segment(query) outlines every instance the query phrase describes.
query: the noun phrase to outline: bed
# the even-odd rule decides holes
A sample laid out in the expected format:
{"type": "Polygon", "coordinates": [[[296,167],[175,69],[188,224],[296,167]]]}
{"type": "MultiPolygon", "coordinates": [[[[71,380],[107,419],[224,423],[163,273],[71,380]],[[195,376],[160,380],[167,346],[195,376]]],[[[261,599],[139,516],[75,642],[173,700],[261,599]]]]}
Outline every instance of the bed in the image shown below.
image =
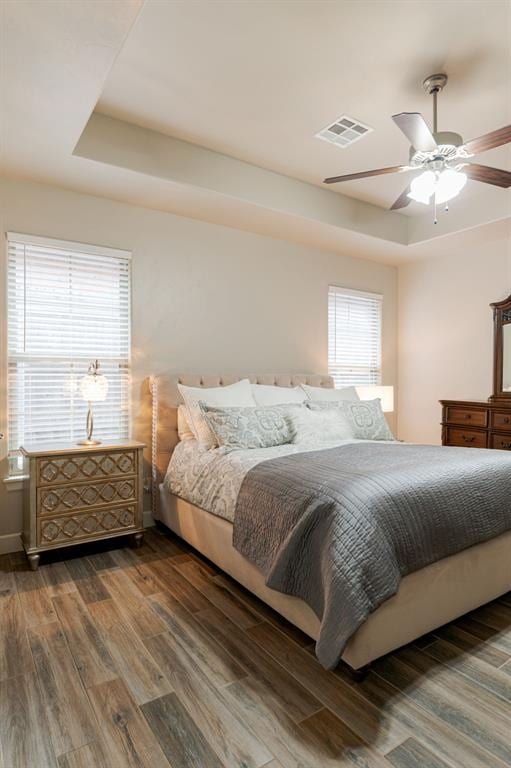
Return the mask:
{"type": "MultiPolygon", "coordinates": [[[[511,588],[511,530],[488,540],[426,566],[403,577],[396,593],[372,613],[349,640],[341,658],[353,670],[363,670],[375,659],[496,598],[511,588]]],[[[153,516],[228,574],[314,640],[318,639],[320,623],[314,611],[302,600],[267,587],[262,572],[233,547],[233,527],[232,523],[168,492],[162,482],[177,441],[177,405],[181,402],[177,387],[178,382],[190,386],[209,387],[226,385],[247,377],[254,383],[291,387],[301,384],[332,388],[333,380],[325,375],[283,375],[206,377],[173,375],[153,377],[150,382],[152,401],[152,428],[151,455],[153,490],[153,516]]]]}

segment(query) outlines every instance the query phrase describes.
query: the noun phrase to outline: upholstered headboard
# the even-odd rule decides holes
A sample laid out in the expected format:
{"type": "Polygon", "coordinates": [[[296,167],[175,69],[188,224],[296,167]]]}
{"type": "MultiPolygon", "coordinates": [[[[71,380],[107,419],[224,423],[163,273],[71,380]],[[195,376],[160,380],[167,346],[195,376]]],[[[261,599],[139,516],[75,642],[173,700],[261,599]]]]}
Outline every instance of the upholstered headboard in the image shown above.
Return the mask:
{"type": "Polygon", "coordinates": [[[178,441],[177,424],[177,406],[183,402],[177,387],[177,383],[197,387],[215,387],[228,385],[247,377],[252,383],[273,385],[285,387],[293,387],[303,383],[311,385],[330,388],[334,386],[333,379],[327,375],[301,374],[276,374],[254,375],[246,374],[218,376],[182,375],[169,374],[151,377],[149,381],[152,403],[151,457],[153,492],[153,504],[157,495],[158,486],[162,481],[169,463],[172,452],[178,441]]]}

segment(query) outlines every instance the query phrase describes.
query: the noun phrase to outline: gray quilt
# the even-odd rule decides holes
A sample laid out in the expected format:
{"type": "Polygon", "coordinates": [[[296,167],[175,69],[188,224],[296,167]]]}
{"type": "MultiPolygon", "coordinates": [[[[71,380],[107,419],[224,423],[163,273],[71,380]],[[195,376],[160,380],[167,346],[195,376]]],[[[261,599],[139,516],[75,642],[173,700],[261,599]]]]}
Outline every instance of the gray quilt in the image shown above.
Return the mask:
{"type": "Polygon", "coordinates": [[[324,667],[335,668],[350,637],[375,609],[396,593],[402,576],[511,529],[511,454],[501,451],[367,442],[281,457],[263,462],[248,471],[237,498],[233,537],[234,547],[264,572],[267,586],[305,600],[322,622],[315,653],[324,667]]]}

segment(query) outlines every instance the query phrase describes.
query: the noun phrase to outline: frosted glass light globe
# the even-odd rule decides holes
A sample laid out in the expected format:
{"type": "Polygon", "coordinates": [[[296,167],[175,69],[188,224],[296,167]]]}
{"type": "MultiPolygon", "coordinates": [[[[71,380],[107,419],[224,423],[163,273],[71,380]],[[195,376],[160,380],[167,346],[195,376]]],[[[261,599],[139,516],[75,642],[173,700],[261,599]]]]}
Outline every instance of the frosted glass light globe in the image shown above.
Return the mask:
{"type": "Polygon", "coordinates": [[[457,196],[466,184],[467,178],[466,174],[449,169],[445,169],[440,175],[436,185],[435,195],[437,204],[440,204],[448,201],[457,196]]]}
{"type": "Polygon", "coordinates": [[[467,178],[466,174],[447,168],[440,173],[437,178],[435,173],[431,171],[426,171],[413,179],[410,186],[410,191],[407,196],[418,202],[425,204],[429,203],[432,195],[435,195],[435,200],[437,204],[441,204],[457,196],[466,184],[467,178]]]}
{"type": "Polygon", "coordinates": [[[103,401],[106,399],[108,391],[108,380],[104,375],[91,373],[84,376],[80,381],[80,390],[83,400],[90,402],[96,402],[103,401]]]}
{"type": "Polygon", "coordinates": [[[435,182],[436,184],[435,174],[431,171],[425,171],[425,172],[414,178],[411,183],[408,195],[411,199],[424,204],[428,204],[432,195],[435,190],[435,182]]]}

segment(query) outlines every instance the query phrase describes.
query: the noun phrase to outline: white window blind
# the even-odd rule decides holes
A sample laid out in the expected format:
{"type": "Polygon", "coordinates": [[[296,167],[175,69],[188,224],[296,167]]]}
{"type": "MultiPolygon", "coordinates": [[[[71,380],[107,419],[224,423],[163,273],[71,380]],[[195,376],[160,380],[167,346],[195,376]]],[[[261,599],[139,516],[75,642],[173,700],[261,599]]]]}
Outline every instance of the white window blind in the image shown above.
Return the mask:
{"type": "Polygon", "coordinates": [[[94,403],[95,435],[101,439],[125,438],[129,435],[130,331],[130,256],[128,252],[8,233],[7,239],[8,251],[8,430],[11,455],[24,443],[62,441],[74,443],[84,437],[87,405],[82,399],[79,388],[80,378],[87,373],[89,363],[97,358],[109,382],[107,401],[94,403]]]}
{"type": "Polygon", "coordinates": [[[382,324],[382,296],[378,294],[366,293],[338,287],[330,286],[328,297],[328,360],[329,374],[333,377],[336,387],[364,385],[381,385],[381,346],[382,324]]]}

